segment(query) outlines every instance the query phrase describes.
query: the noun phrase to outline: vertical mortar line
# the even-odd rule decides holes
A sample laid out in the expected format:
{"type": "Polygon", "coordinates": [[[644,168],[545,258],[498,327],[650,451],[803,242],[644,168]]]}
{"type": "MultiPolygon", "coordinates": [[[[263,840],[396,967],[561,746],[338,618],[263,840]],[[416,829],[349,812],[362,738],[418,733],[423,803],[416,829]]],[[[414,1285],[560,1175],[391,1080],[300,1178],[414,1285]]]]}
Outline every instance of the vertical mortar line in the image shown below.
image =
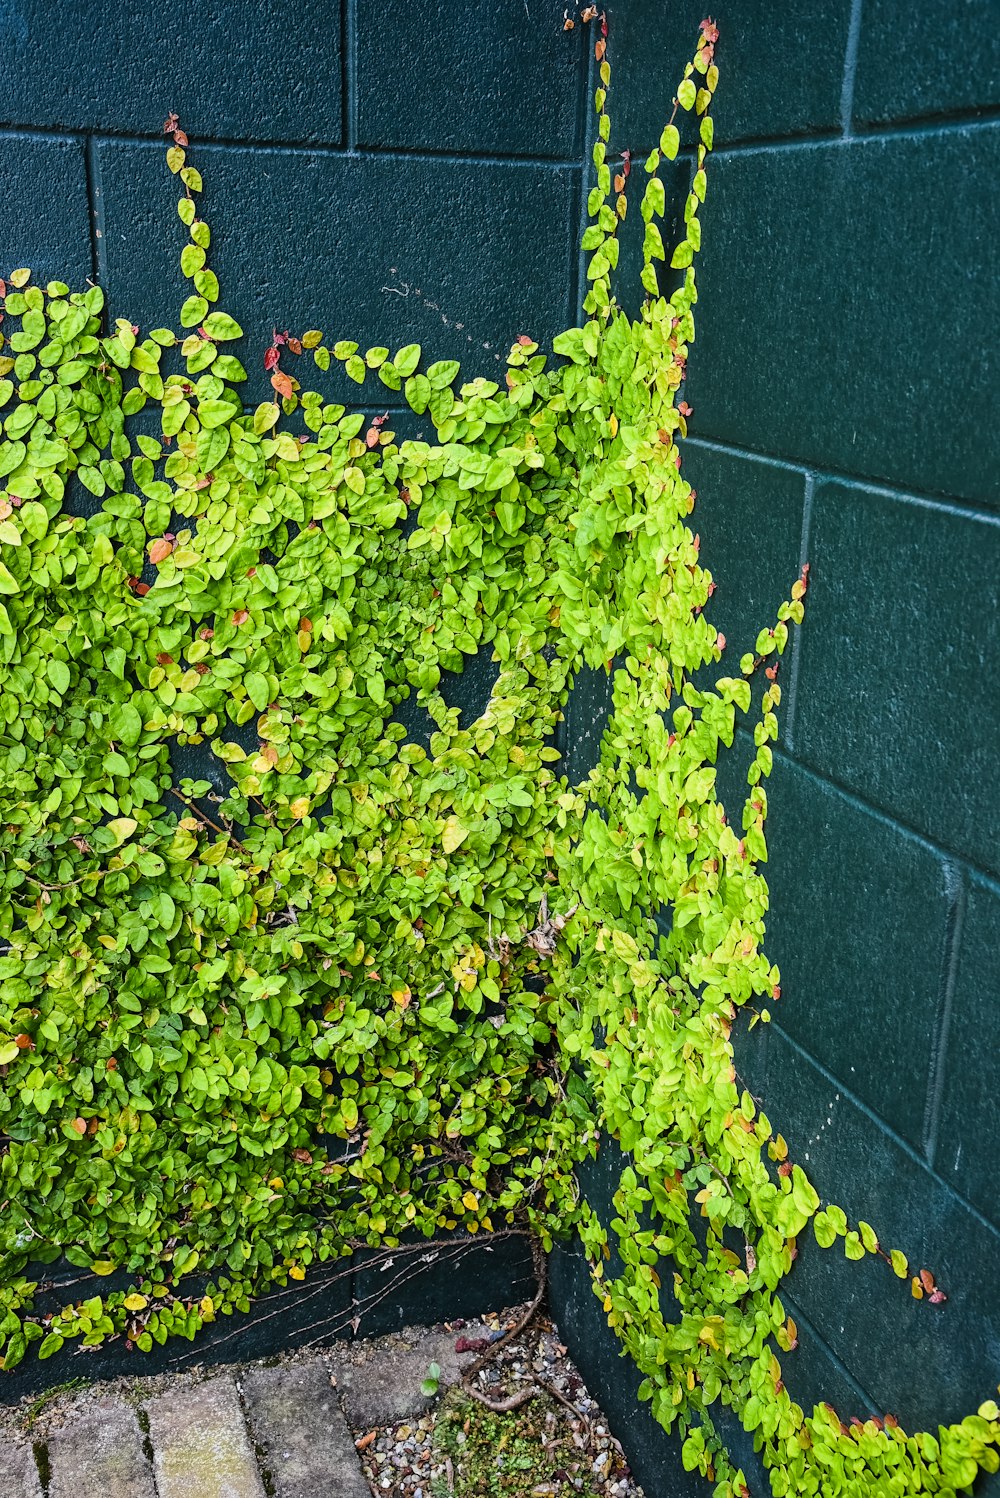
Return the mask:
{"type": "MultiPolygon", "coordinates": [[[[795,715],[802,644],[802,626],[797,626],[793,635],[785,723],[784,744],[789,753],[795,754],[795,715]]],[[[799,572],[810,561],[809,552],[811,537],[811,526],[815,479],[813,472],[807,472],[804,477],[803,507],[799,557],[799,572]]]]}
{"type": "Polygon", "coordinates": [[[844,138],[851,138],[853,133],[852,124],[854,90],[860,40],[863,0],[852,0],[845,54],[845,58],[840,107],[841,125],[844,138]]]}
{"type": "Polygon", "coordinates": [[[343,144],[350,152],[357,148],[358,124],[357,75],[356,43],[357,39],[357,0],[342,0],[341,27],[343,144]]]}
{"type": "Polygon", "coordinates": [[[933,1169],[936,1163],[951,1017],[957,974],[966,901],[966,884],[961,868],[949,860],[944,863],[943,873],[949,905],[944,936],[940,993],[936,1029],[933,1039],[923,1128],[922,1145],[926,1160],[933,1169]]]}
{"type": "Polygon", "coordinates": [[[251,1416],[248,1402],[244,1394],[242,1384],[238,1374],[232,1379],[238,1405],[241,1411],[251,1451],[266,1494],[266,1498],[275,1498],[277,1491],[275,1479],[268,1462],[265,1446],[258,1436],[251,1416]]]}
{"type": "Polygon", "coordinates": [[[97,284],[104,285],[106,278],[106,262],[104,238],[104,212],[100,165],[97,143],[93,136],[87,135],[84,139],[84,164],[90,234],[91,258],[91,279],[97,284]]]}

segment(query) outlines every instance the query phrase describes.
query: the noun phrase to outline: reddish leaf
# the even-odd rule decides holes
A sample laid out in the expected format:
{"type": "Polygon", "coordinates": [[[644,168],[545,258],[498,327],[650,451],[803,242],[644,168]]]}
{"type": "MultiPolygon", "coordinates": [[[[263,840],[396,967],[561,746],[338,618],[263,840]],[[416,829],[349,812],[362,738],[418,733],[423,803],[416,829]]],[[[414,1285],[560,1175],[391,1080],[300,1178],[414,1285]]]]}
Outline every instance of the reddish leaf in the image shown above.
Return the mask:
{"type": "Polygon", "coordinates": [[[150,590],[150,585],[143,582],[138,582],[134,589],[135,594],[140,597],[146,596],[150,590]]]}
{"type": "Polygon", "coordinates": [[[920,1281],[925,1291],[929,1293],[935,1289],[935,1282],[933,1274],[928,1270],[922,1269],[919,1274],[920,1281]]]}
{"type": "Polygon", "coordinates": [[[700,24],[700,31],[706,41],[713,45],[718,41],[719,35],[718,27],[711,18],[706,18],[700,24]]]}
{"type": "Polygon", "coordinates": [[[176,113],[170,112],[163,126],[163,134],[172,134],[176,129],[178,125],[178,117],[176,113]]]}
{"type": "Polygon", "coordinates": [[[198,636],[201,640],[206,641],[211,640],[214,636],[214,630],[208,627],[204,627],[198,631],[198,636]]]}
{"type": "Polygon", "coordinates": [[[313,1163],[313,1157],[309,1150],[300,1147],[292,1150],[292,1155],[294,1159],[300,1163],[309,1164],[313,1163]]]}
{"type": "Polygon", "coordinates": [[[295,355],[301,355],[302,351],[302,343],[297,337],[289,337],[287,340],[287,345],[290,351],[295,355]]]}
{"type": "Polygon", "coordinates": [[[173,663],[174,659],[173,656],[165,652],[161,652],[156,655],[156,663],[162,666],[173,663]]]}
{"type": "Polygon", "coordinates": [[[154,565],[158,565],[169,557],[174,549],[171,541],[165,536],[151,542],[148,552],[150,562],[154,565]]]}
{"type": "Polygon", "coordinates": [[[22,1033],[15,1036],[15,1043],[18,1048],[22,1050],[30,1049],[34,1049],[34,1044],[30,1035],[22,1033]]]}
{"type": "Polygon", "coordinates": [[[279,363],[280,354],[277,347],[271,346],[265,351],[263,363],[265,371],[269,372],[275,369],[279,363]]]}
{"type": "Polygon", "coordinates": [[[288,398],[292,396],[294,389],[292,381],[288,375],[282,371],[279,370],[271,375],[271,384],[276,391],[284,398],[288,398]]]}
{"type": "Polygon", "coordinates": [[[71,1121],[71,1126],[78,1135],[85,1135],[87,1128],[87,1123],[83,1118],[78,1117],[71,1121]]]}
{"type": "Polygon", "coordinates": [[[463,1336],[456,1339],[455,1348],[455,1353],[478,1353],[486,1350],[491,1344],[489,1338],[467,1338],[463,1336]]]}
{"type": "Polygon", "coordinates": [[[690,417],[693,413],[693,411],[689,404],[685,401],[681,401],[678,406],[678,410],[680,415],[686,418],[690,417]]]}
{"type": "Polygon", "coordinates": [[[533,339],[526,335],[518,335],[517,342],[521,347],[529,346],[533,343],[533,339]]]}
{"type": "Polygon", "coordinates": [[[110,1057],[106,1064],[106,1070],[110,1071],[114,1071],[118,1069],[118,1063],[116,1057],[110,1057]]]}
{"type": "Polygon", "coordinates": [[[244,608],[238,608],[231,614],[231,622],[235,625],[240,626],[246,622],[249,618],[249,612],[244,608]]]}
{"type": "Polygon", "coordinates": [[[778,1166],[778,1174],[782,1177],[787,1177],[791,1175],[793,1170],[792,1163],[785,1161],[778,1166]]]}

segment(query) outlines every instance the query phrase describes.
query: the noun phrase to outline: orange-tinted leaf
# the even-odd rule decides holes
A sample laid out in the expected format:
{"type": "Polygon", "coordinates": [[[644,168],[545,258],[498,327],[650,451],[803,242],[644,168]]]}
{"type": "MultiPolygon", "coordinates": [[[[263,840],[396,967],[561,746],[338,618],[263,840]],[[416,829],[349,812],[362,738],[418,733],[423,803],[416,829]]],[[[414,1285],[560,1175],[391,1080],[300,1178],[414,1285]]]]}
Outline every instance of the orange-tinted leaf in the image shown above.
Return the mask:
{"type": "Polygon", "coordinates": [[[149,560],[154,565],[158,565],[170,556],[174,548],[172,542],[162,537],[151,542],[148,550],[149,560]]]}

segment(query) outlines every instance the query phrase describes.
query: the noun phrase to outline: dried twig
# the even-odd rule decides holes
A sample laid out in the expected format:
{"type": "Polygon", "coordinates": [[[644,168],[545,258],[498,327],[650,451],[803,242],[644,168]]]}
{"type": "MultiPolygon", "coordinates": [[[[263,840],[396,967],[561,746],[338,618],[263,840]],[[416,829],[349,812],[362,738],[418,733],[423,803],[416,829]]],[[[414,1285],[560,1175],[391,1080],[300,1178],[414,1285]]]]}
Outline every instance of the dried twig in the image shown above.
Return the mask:
{"type": "Polygon", "coordinates": [[[518,1408],[538,1396],[543,1391],[536,1384],[517,1390],[514,1394],[502,1399],[493,1399],[474,1387],[467,1388],[465,1392],[470,1396],[493,1412],[506,1413],[518,1408]]]}

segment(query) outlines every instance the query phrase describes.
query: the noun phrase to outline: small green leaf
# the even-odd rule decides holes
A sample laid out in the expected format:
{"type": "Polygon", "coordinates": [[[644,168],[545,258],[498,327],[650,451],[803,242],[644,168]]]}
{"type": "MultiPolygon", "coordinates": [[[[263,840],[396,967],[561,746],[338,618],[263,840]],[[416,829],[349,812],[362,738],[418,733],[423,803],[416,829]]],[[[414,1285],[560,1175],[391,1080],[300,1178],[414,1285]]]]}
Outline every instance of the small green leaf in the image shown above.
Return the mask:
{"type": "Polygon", "coordinates": [[[413,374],[419,363],[421,352],[421,345],[413,343],[405,346],[397,351],[392,361],[396,371],[402,379],[406,379],[413,374]]]}
{"type": "Polygon", "coordinates": [[[50,658],[46,664],[46,672],[50,683],[60,696],[64,696],[68,690],[70,683],[70,670],[68,664],[60,659],[50,658]]]}
{"type": "Polygon", "coordinates": [[[209,309],[209,303],[202,297],[195,294],[186,299],[181,308],[180,315],[181,325],[186,328],[195,327],[199,325],[205,317],[209,309]]]}
{"type": "Polygon", "coordinates": [[[675,160],[679,149],[680,139],[678,128],[672,124],[665,127],[660,138],[660,148],[668,160],[675,160]]]}
{"type": "Polygon", "coordinates": [[[452,815],[446,819],[442,836],[442,844],[445,854],[452,854],[469,834],[470,829],[456,816],[452,815]]]}
{"type": "Polygon", "coordinates": [[[213,311],[204,319],[204,328],[210,339],[215,342],[236,340],[243,336],[243,328],[232,317],[220,311],[213,311]]]}

